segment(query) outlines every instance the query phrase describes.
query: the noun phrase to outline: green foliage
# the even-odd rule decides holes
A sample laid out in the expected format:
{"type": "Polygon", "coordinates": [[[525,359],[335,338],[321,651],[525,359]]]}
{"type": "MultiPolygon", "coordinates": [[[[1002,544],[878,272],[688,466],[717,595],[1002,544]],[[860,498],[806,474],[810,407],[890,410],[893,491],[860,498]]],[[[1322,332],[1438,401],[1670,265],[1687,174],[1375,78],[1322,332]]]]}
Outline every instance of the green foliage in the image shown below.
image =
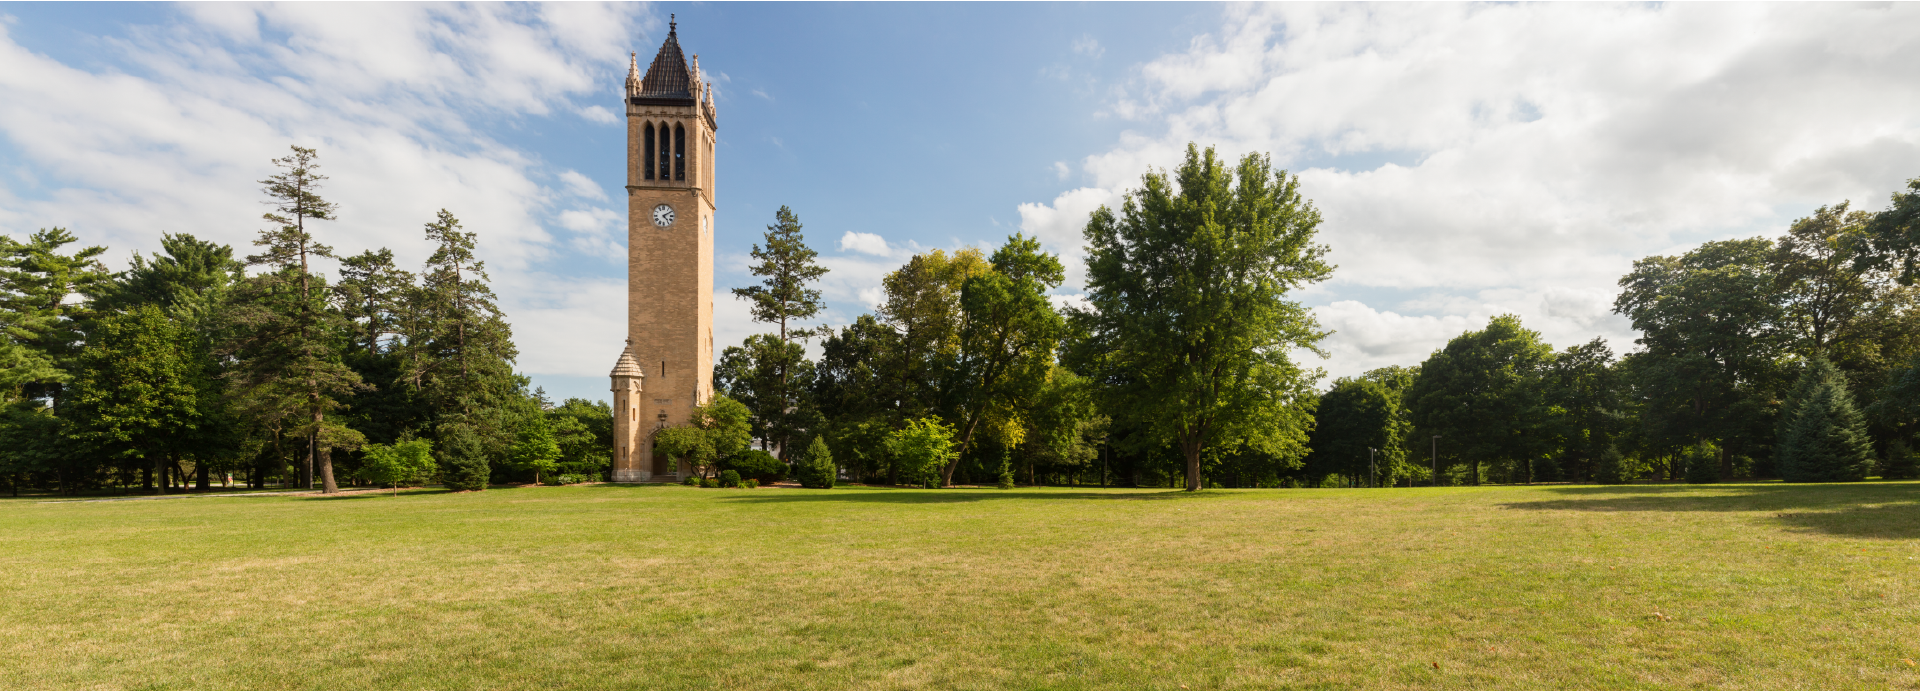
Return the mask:
{"type": "Polygon", "coordinates": [[[539,483],[542,476],[555,471],[561,451],[545,415],[532,415],[525,420],[516,434],[516,440],[508,460],[516,468],[534,473],[534,483],[539,483]]]}
{"type": "Polygon", "coordinates": [[[886,441],[886,447],[894,462],[899,466],[902,481],[908,484],[937,487],[941,481],[940,472],[958,456],[953,437],[953,429],[934,416],[908,420],[905,427],[890,434],[886,441]]]}
{"type": "Polygon", "coordinates": [[[784,477],[787,470],[787,465],[765,451],[749,448],[724,459],[720,462],[721,469],[737,471],[741,477],[758,479],[770,484],[784,477]]]}
{"type": "Polygon", "coordinates": [[[703,477],[698,480],[699,486],[703,488],[717,488],[721,486],[720,482],[717,478],[709,477],[703,477]]]}
{"type": "Polygon", "coordinates": [[[789,339],[788,321],[812,318],[824,305],[820,291],[807,287],[829,271],[815,262],[818,253],[807,246],[796,214],[784,205],[776,213],[776,223],[767,227],[764,249],[759,243],[753,246],[750,254],[761,262],[750,268],[753,274],[764,278],[763,285],[732,289],[735,295],[751,302],[750,312],[755,321],[780,324],[779,340],[784,343],[789,339]]]}
{"type": "Polygon", "coordinates": [[[1783,480],[1791,482],[1833,482],[1865,479],[1872,466],[1873,454],[1862,414],[1855,407],[1844,376],[1825,358],[1817,358],[1806,365],[1789,399],[1784,430],[1776,450],[1777,468],[1783,480]]]}
{"type": "Polygon", "coordinates": [[[729,488],[738,488],[741,484],[741,478],[738,472],[733,470],[725,470],[720,473],[718,479],[718,483],[720,487],[729,488]]]}
{"type": "Polygon", "coordinates": [[[1636,460],[1623,455],[1615,446],[1603,447],[1597,460],[1595,470],[1595,481],[1604,484],[1625,484],[1638,478],[1643,471],[1636,460]]]}
{"type": "Polygon", "coordinates": [[[605,471],[610,465],[613,442],[612,433],[613,422],[611,409],[608,402],[571,398],[545,413],[560,451],[556,472],[577,474],[601,480],[605,471]]]}
{"type": "Polygon", "coordinates": [[[37,230],[24,243],[0,235],[0,401],[59,397],[62,383],[68,379],[66,368],[85,342],[80,327],[89,314],[85,305],[71,303],[70,296],[98,294],[111,276],[98,258],[107,248],[93,245],[66,254],[62,249],[77,239],[63,228],[37,230]]]}
{"type": "Polygon", "coordinates": [[[654,453],[664,455],[675,468],[683,461],[693,469],[693,476],[705,477],[716,455],[713,449],[711,436],[696,426],[676,426],[662,429],[654,433],[654,453]]]}
{"type": "Polygon", "coordinates": [[[190,335],[152,304],[98,321],[89,335],[89,347],[79,353],[68,401],[69,434],[86,448],[106,456],[144,459],[159,472],[163,463],[181,453],[201,423],[200,398],[195,387],[196,370],[188,349],[190,335]]]}
{"type": "Polygon", "coordinates": [[[1364,379],[1341,378],[1321,397],[1315,412],[1315,427],[1310,438],[1309,473],[1315,475],[1340,474],[1366,483],[1378,469],[1383,484],[1390,485],[1402,460],[1394,455],[1402,450],[1400,398],[1380,382],[1364,379]]]}
{"type": "Polygon", "coordinates": [[[491,470],[486,454],[484,441],[471,425],[459,421],[442,423],[437,429],[442,483],[451,491],[479,491],[487,488],[491,470]]]}
{"type": "Polygon", "coordinates": [[[1104,409],[1147,431],[1154,442],[1174,444],[1185,461],[1188,490],[1200,489],[1202,455],[1247,448],[1268,454],[1297,456],[1304,451],[1310,418],[1312,375],[1288,358],[1295,349],[1315,350],[1325,336],[1306,307],[1288,299],[1289,292],[1329,278],[1334,268],[1324,261],[1326,247],[1313,243],[1321,215],[1302,195],[1298,178],[1273,170],[1268,157],[1251,153],[1232,171],[1209,148],[1203,155],[1193,144],[1171,180],[1162,172],[1143,175],[1143,188],[1129,193],[1119,214],[1102,206],[1086,225],[1088,309],[1072,312],[1082,337],[1072,349],[1075,368],[1106,384],[1104,409]]]}
{"type": "Polygon", "coordinates": [[[829,489],[835,486],[838,470],[831,453],[823,437],[815,436],[811,441],[804,456],[797,461],[795,471],[798,480],[803,487],[821,489],[829,489]]]}
{"type": "Polygon", "coordinates": [[[1551,346],[1543,342],[1537,332],[1526,329],[1515,315],[1502,315],[1492,319],[1484,330],[1468,332],[1455,338],[1421,365],[1419,376],[1407,394],[1407,407],[1422,436],[1440,435],[1441,466],[1464,464],[1473,485],[1481,482],[1481,466],[1489,464],[1505,469],[1510,481],[1524,479],[1525,461],[1547,455],[1551,418],[1542,396],[1541,373],[1554,356],[1551,346]]]}
{"type": "Polygon", "coordinates": [[[1697,445],[1686,447],[1682,457],[1685,467],[1685,481],[1694,484],[1707,484],[1721,481],[1720,472],[1719,449],[1707,441],[1697,445]]]}
{"type": "Polygon", "coordinates": [[[683,485],[696,487],[701,486],[701,478],[690,475],[682,481],[683,485]]]}
{"type": "Polygon", "coordinates": [[[435,474],[438,468],[433,459],[431,441],[424,439],[411,439],[391,445],[370,444],[365,447],[362,464],[356,476],[377,484],[389,484],[396,488],[402,484],[414,484],[424,482],[435,474]]]}
{"type": "Polygon", "coordinates": [[[723,352],[713,374],[716,389],[745,406],[750,412],[750,436],[784,447],[785,442],[801,431],[818,427],[822,421],[811,394],[815,378],[815,364],[805,358],[805,348],[798,342],[784,342],[770,333],[748,336],[740,346],[729,346],[723,352]]]}
{"type": "Polygon", "coordinates": [[[1911,479],[1920,476],[1920,464],[1916,463],[1915,453],[1909,445],[1903,441],[1896,440],[1888,444],[1885,458],[1880,467],[1879,472],[1881,478],[1890,480],[1897,479],[1911,479]]]}

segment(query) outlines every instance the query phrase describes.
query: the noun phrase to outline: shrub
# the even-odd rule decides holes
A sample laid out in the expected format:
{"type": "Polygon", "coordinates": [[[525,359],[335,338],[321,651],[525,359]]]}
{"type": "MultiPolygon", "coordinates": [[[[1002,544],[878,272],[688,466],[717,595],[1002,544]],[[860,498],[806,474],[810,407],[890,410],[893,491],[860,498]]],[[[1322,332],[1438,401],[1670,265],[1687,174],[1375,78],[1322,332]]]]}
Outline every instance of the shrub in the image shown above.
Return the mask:
{"type": "Polygon", "coordinates": [[[888,435],[886,444],[889,452],[900,469],[902,478],[910,485],[923,485],[929,488],[939,488],[945,466],[959,454],[954,450],[953,429],[934,416],[908,421],[907,426],[888,435]]]}
{"type": "Polygon", "coordinates": [[[716,488],[720,487],[719,479],[711,478],[701,478],[699,481],[699,486],[703,488],[716,488]]]}
{"type": "Polygon", "coordinates": [[[759,486],[758,480],[750,478],[741,481],[740,486],[742,488],[749,489],[753,489],[759,486]]]}
{"type": "Polygon", "coordinates": [[[837,474],[837,467],[823,438],[816,436],[809,445],[805,455],[796,466],[796,475],[802,487],[826,489],[834,487],[837,474]]]}
{"type": "Polygon", "coordinates": [[[739,472],[732,470],[726,470],[721,472],[718,482],[719,487],[732,488],[740,487],[741,479],[739,472]]]}
{"type": "Polygon", "coordinates": [[[1720,481],[1719,472],[1718,451],[1712,444],[1704,442],[1698,445],[1690,447],[1682,454],[1685,464],[1685,479],[1687,483],[1698,484],[1714,483],[1720,481]]]}
{"type": "Polygon", "coordinates": [[[1004,490],[1013,489],[1015,486],[1015,477],[1010,469],[1003,468],[998,477],[996,488],[1004,490]]]}
{"type": "Polygon", "coordinates": [[[682,484],[688,486],[697,487],[701,485],[701,479],[690,475],[686,479],[682,481],[682,484]]]}
{"type": "Polygon", "coordinates": [[[740,477],[758,479],[763,484],[772,484],[784,478],[787,466],[777,458],[765,451],[748,449],[722,460],[719,464],[721,470],[731,470],[737,472],[740,477]]]}
{"type": "Polygon", "coordinates": [[[1633,481],[1639,473],[1636,464],[1619,452],[1616,448],[1609,446],[1601,454],[1596,465],[1595,480],[1601,484],[1622,484],[1633,481]]]}

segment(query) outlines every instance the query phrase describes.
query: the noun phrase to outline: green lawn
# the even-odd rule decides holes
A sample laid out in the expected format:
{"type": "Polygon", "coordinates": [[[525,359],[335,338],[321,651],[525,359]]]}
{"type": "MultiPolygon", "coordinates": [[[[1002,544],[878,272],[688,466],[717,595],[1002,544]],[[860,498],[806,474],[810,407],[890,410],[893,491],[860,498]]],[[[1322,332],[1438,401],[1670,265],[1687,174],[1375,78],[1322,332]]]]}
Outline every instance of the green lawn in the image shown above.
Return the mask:
{"type": "Polygon", "coordinates": [[[106,502],[0,501],[0,688],[248,688],[350,689],[753,688],[1171,689],[1294,688],[1920,688],[1920,541],[1920,483],[1821,486],[1567,487],[1350,490],[1028,490],[756,489],[596,486],[322,498],[222,497],[106,502]]]}

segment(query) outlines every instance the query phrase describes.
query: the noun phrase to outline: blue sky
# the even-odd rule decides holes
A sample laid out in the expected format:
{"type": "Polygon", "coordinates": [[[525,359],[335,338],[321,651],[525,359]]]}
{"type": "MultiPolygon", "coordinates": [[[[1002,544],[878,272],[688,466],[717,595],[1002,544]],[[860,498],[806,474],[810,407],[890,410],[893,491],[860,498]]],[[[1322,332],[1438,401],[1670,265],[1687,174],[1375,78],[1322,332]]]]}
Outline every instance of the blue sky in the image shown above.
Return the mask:
{"type": "Polygon", "coordinates": [[[718,341],[731,344],[758,330],[724,291],[748,283],[746,251],[781,204],[793,206],[829,268],[827,323],[844,323],[869,308],[881,276],[920,249],[993,244],[1017,230],[1038,236],[1077,268],[1080,226],[1094,206],[1115,203],[1147,167],[1172,165],[1188,140],[1234,155],[1261,150],[1302,175],[1340,272],[1301,297],[1335,333],[1319,365],[1335,376],[1419,360],[1449,337],[1510,311],[1561,347],[1599,336],[1628,351],[1634,334],[1609,308],[1616,279],[1635,258],[1722,236],[1777,235],[1793,217],[1842,198],[1875,209],[1902,180],[1920,174],[1920,92],[1910,71],[1920,58],[1920,11],[1911,5],[1481,5],[943,4],[189,5],[72,3],[0,6],[0,232],[18,235],[56,224],[111,248],[114,263],[157,246],[160,230],[185,231],[244,247],[258,229],[257,181],[290,142],[320,148],[343,219],[318,231],[344,253],[386,245],[413,265],[427,256],[419,228],[444,206],[476,230],[522,351],[519,366],[554,395],[599,398],[623,333],[623,127],[616,116],[628,50],[639,52],[643,69],[664,36],[669,12],[719,92],[718,341]]]}

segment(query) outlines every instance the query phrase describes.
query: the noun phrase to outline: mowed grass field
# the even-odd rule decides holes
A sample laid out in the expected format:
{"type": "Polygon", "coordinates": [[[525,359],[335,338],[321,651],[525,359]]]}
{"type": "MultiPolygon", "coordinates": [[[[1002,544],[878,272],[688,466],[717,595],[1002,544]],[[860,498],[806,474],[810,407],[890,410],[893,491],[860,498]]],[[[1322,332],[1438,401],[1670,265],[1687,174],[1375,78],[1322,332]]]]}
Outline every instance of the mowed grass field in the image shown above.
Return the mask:
{"type": "Polygon", "coordinates": [[[0,687],[42,689],[835,689],[1696,688],[1773,689],[1920,688],[1920,483],[1816,486],[1513,487],[1349,490],[1104,490],[698,489],[673,486],[590,486],[323,497],[228,497],[78,503],[0,502],[0,687]]]}

